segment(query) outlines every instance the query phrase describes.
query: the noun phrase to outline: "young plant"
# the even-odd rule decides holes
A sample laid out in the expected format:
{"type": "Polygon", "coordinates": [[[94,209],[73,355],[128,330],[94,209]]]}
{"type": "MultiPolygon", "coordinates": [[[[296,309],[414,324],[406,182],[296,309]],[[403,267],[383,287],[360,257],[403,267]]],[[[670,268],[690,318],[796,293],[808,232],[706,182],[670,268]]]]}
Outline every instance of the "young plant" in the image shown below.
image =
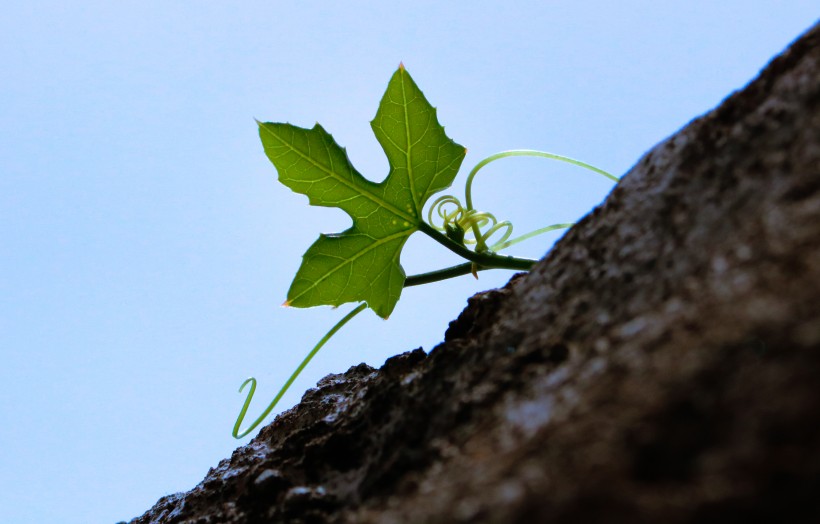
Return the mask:
{"type": "Polygon", "coordinates": [[[307,251],[288,292],[285,305],[296,307],[337,306],[351,302],[360,303],[326,333],[292,374],[262,414],[247,429],[239,431],[256,389],[256,378],[247,378],[238,391],[251,385],[233,429],[233,437],[243,438],[261,424],[305,367],[327,341],[352,318],[368,307],[386,320],[398,302],[403,288],[437,281],[490,269],[529,270],[536,261],[499,254],[502,250],[522,241],[552,230],[569,227],[573,224],[554,224],[511,239],[513,227],[509,221],[499,221],[490,213],[478,211],[473,207],[471,188],[474,177],[484,166],[499,159],[516,156],[535,156],[566,162],[591,170],[617,182],[618,178],[589,164],[562,156],[534,150],[517,150],[498,153],[479,162],[467,176],[464,205],[454,196],[439,196],[428,209],[427,221],[423,220],[423,209],[431,196],[449,187],[456,176],[467,150],[449,138],[437,119],[436,112],[401,64],[390,80],[371,126],[389,161],[389,174],[382,183],[373,183],[356,171],[345,152],[319,124],[307,129],[283,123],[257,123],[265,152],[278,171],[279,180],[293,191],[307,195],[311,205],[341,208],[353,219],[353,226],[341,233],[321,235],[307,251]],[[408,277],[399,262],[402,248],[409,237],[418,230],[467,260],[463,264],[408,277]],[[433,223],[434,214],[441,220],[440,224],[433,223]]]}

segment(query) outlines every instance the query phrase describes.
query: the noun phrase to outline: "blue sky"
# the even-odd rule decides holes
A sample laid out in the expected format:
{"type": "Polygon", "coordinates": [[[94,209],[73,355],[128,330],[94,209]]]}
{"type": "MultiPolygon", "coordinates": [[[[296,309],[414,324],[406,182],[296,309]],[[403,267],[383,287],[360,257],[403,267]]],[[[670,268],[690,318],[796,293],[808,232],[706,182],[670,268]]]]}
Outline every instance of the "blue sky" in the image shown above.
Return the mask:
{"type": "MultiPolygon", "coordinates": [[[[261,381],[249,416],[256,416],[309,349],[350,307],[301,310],[280,308],[303,253],[319,233],[345,230],[350,220],[339,210],[307,207],[305,198],[280,185],[259,144],[254,118],[311,127],[317,120],[345,147],[360,172],[377,181],[387,174],[387,163],[368,125],[391,75],[401,60],[434,106],[449,135],[469,149],[464,168],[502,149],[535,148],[578,158],[622,175],[651,147],[752,79],[763,65],[817,19],[817,2],[345,2],[140,2],[6,2],[0,24],[0,376],[0,523],[108,523],[137,517],[162,495],[189,489],[239,444],[229,433],[243,397],[235,390],[249,374],[261,381]]],[[[362,362],[378,367],[388,357],[420,346],[431,350],[472,293],[503,284],[511,273],[500,271],[407,290],[388,322],[366,311],[331,341],[285,397],[280,408],[290,408],[322,376],[362,362]]],[[[474,184],[476,206],[513,221],[519,233],[554,222],[576,221],[606,196],[612,183],[579,169],[535,159],[509,159],[487,168],[474,184]]],[[[413,237],[401,259],[409,275],[458,262],[431,241],[413,237]]],[[[554,233],[515,248],[514,254],[540,258],[560,235],[554,233]]],[[[452,189],[460,197],[463,191],[463,173],[452,189]]]]}

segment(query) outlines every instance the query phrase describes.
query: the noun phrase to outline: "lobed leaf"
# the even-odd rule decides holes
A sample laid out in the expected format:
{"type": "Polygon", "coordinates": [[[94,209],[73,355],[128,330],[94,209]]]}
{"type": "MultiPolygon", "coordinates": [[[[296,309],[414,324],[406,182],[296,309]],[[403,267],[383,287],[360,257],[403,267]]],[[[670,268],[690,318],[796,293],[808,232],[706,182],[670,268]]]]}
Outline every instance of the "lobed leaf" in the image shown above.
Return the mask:
{"type": "Polygon", "coordinates": [[[424,205],[431,195],[450,186],[466,153],[465,149],[448,138],[437,119],[436,112],[404,68],[400,66],[391,79],[371,126],[389,161],[390,171],[384,181],[377,184],[363,177],[352,165],[346,153],[318,123],[311,130],[281,123],[259,123],[259,132],[266,154],[278,171],[279,180],[294,191],[308,196],[311,205],[342,208],[353,220],[352,227],[339,234],[322,234],[303,256],[303,261],[288,292],[286,304],[297,307],[324,305],[338,306],[344,303],[363,301],[382,318],[387,318],[399,299],[406,275],[400,263],[401,251],[408,237],[418,229],[424,205]]]}

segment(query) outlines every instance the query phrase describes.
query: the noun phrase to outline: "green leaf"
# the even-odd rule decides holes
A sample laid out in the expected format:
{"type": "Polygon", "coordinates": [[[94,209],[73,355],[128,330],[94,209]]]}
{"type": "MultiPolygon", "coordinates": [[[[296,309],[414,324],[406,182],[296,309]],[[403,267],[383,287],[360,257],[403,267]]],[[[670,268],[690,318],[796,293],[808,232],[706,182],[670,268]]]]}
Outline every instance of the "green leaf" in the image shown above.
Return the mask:
{"type": "Polygon", "coordinates": [[[318,123],[311,130],[281,123],[259,123],[260,135],[266,154],[277,169],[280,181],[294,191],[307,195],[311,205],[334,207],[344,210],[353,220],[353,226],[340,234],[322,234],[304,255],[302,263],[288,292],[286,304],[297,307],[324,305],[338,306],[344,303],[363,301],[382,318],[388,318],[399,299],[406,276],[400,264],[400,253],[408,237],[417,230],[422,218],[422,209],[431,195],[450,186],[466,153],[466,149],[448,138],[436,117],[436,113],[405,69],[401,65],[391,79],[371,126],[389,161],[390,169],[387,178],[378,184],[365,179],[352,165],[346,153],[318,123]]]}

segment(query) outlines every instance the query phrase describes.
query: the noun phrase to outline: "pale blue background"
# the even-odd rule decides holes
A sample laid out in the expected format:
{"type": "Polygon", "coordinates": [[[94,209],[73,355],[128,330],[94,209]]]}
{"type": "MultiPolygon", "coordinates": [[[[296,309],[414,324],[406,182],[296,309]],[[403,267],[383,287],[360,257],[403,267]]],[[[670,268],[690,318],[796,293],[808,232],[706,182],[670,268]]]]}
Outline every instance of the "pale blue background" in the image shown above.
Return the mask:
{"type": "MultiPolygon", "coordinates": [[[[257,414],[316,340],[348,309],[288,310],[279,307],[302,254],[320,231],[340,231],[349,223],[341,211],[307,207],[305,198],[279,185],[259,143],[253,117],[308,126],[319,120],[347,150],[359,171],[376,180],[385,176],[388,166],[368,125],[391,74],[401,60],[432,102],[451,137],[469,148],[465,168],[494,152],[511,148],[538,148],[576,157],[622,175],[649,148],[753,78],[763,65],[817,19],[817,1],[647,2],[220,2],[164,1],[48,2],[4,1],[0,22],[0,484],[0,523],[109,523],[138,516],[162,495],[194,487],[209,469],[238,445],[228,434],[243,398],[235,391],[246,375],[256,375],[261,383],[251,415],[257,414]]],[[[511,273],[504,271],[408,290],[387,323],[366,312],[327,345],[281,405],[289,408],[322,376],[364,361],[377,367],[389,356],[420,346],[431,350],[473,292],[503,284],[511,273]]],[[[549,223],[576,220],[604,198],[612,184],[587,172],[542,160],[512,159],[491,166],[476,184],[476,204],[514,221],[520,233],[549,223]]],[[[402,259],[409,274],[457,261],[428,239],[414,237],[402,259]]],[[[558,234],[522,245],[515,253],[540,258],[558,234]]]]}

